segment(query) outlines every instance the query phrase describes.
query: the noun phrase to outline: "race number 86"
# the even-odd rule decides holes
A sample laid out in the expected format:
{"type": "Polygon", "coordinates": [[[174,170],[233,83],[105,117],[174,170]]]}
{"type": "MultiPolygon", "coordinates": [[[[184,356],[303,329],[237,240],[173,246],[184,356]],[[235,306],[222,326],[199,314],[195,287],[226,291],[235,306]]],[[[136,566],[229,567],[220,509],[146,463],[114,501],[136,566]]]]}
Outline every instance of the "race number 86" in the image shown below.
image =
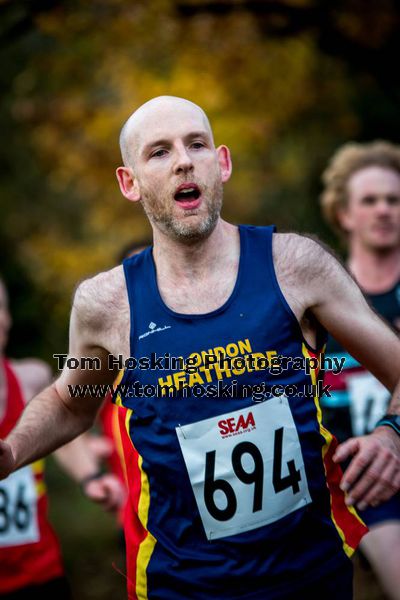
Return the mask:
{"type": "Polygon", "coordinates": [[[12,501],[8,492],[6,489],[0,487],[0,534],[6,534],[13,527],[20,531],[23,531],[27,529],[30,523],[31,513],[30,508],[24,497],[25,487],[23,484],[19,484],[16,491],[16,497],[12,501]]]}

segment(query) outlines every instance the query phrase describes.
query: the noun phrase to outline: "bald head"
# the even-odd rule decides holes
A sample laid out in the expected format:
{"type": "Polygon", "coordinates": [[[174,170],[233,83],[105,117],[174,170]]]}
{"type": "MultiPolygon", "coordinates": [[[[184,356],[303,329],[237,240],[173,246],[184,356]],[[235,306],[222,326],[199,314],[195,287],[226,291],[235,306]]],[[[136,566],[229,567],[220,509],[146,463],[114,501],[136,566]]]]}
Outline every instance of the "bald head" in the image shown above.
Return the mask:
{"type": "Polygon", "coordinates": [[[205,113],[199,106],[192,102],[182,98],[171,96],[160,96],[150,100],[141,106],[130,116],[121,129],[120,138],[120,146],[122,158],[125,166],[134,167],[135,158],[149,135],[155,137],[165,135],[165,131],[169,125],[173,126],[185,121],[192,121],[194,126],[201,125],[207,132],[213,141],[211,126],[205,113]]]}

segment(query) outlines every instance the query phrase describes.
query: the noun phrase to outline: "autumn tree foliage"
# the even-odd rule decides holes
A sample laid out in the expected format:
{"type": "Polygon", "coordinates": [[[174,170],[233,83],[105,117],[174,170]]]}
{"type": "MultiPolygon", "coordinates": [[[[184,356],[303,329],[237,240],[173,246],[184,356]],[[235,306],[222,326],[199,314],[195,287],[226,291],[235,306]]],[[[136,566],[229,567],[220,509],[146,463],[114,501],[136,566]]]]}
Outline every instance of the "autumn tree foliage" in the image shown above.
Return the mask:
{"type": "Polygon", "coordinates": [[[184,96],[203,106],[211,118],[217,143],[226,143],[232,150],[235,174],[226,188],[224,216],[235,222],[276,223],[279,228],[315,232],[327,237],[318,208],[319,176],[330,154],[345,140],[383,137],[399,141],[399,71],[393,64],[399,53],[399,12],[394,1],[348,0],[331,3],[323,0],[252,1],[152,0],[34,1],[0,1],[2,65],[0,80],[2,91],[0,120],[3,133],[0,160],[2,165],[0,242],[2,269],[12,288],[15,320],[24,325],[15,330],[15,352],[62,350],[72,289],[80,279],[113,264],[122,244],[148,236],[149,230],[140,207],[134,207],[120,195],[113,172],[119,163],[118,135],[122,123],[137,106],[160,93],[184,96]]]}

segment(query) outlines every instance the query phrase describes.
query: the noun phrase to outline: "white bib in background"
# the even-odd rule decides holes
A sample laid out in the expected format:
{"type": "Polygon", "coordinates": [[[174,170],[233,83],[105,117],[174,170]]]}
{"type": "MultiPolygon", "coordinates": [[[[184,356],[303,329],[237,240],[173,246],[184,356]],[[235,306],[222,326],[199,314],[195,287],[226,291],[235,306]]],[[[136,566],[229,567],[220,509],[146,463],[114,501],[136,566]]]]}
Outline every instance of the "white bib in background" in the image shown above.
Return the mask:
{"type": "Polygon", "coordinates": [[[39,534],[37,510],[37,495],[34,475],[30,466],[26,466],[13,473],[4,480],[0,481],[0,547],[6,547],[20,545],[37,542],[39,541],[39,534]]]}
{"type": "Polygon", "coordinates": [[[351,374],[347,379],[347,384],[350,402],[350,411],[352,423],[353,435],[358,436],[364,435],[371,432],[374,428],[377,421],[386,413],[390,397],[389,391],[369,372],[351,374]]]}

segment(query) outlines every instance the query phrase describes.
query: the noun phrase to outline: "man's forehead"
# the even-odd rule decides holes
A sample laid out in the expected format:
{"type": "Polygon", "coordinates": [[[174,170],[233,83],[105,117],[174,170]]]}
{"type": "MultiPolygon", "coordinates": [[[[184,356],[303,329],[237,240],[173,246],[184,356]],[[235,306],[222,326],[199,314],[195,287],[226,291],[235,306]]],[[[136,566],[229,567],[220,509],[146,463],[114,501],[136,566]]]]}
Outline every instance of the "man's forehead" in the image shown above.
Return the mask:
{"type": "Polygon", "coordinates": [[[186,118],[181,115],[179,118],[175,116],[167,119],[162,119],[152,120],[146,123],[133,134],[136,139],[138,148],[142,148],[149,144],[156,143],[161,140],[171,141],[175,138],[181,138],[195,134],[202,134],[211,137],[211,133],[209,129],[202,119],[198,118],[186,118]]]}
{"type": "Polygon", "coordinates": [[[371,165],[355,172],[350,178],[348,184],[350,192],[356,195],[362,194],[369,191],[376,192],[382,191],[384,193],[391,190],[400,191],[400,174],[391,168],[375,165],[371,165]]]}
{"type": "Polygon", "coordinates": [[[138,148],[161,139],[169,139],[174,137],[187,135],[193,132],[203,132],[212,137],[211,129],[207,117],[200,107],[188,101],[181,99],[168,98],[166,99],[156,99],[147,103],[138,109],[130,118],[128,122],[128,136],[131,142],[138,148]]]}

